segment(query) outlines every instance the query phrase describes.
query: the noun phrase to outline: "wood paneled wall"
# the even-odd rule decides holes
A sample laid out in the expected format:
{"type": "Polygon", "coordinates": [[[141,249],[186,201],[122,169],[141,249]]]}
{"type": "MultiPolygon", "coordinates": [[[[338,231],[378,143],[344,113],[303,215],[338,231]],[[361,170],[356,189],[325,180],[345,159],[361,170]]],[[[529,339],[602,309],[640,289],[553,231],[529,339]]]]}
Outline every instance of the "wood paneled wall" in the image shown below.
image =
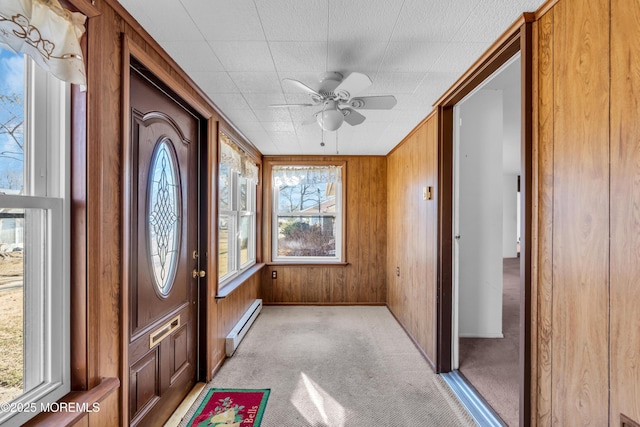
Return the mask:
{"type": "Polygon", "coordinates": [[[610,308],[610,425],[620,425],[619,414],[623,414],[640,423],[640,212],[640,44],[640,1],[611,0],[611,146],[611,163],[610,167],[611,195],[610,308]]]}
{"type": "Polygon", "coordinates": [[[537,109],[536,150],[537,213],[536,276],[533,293],[535,301],[534,379],[532,425],[620,425],[620,413],[640,421],[640,318],[637,307],[640,296],[640,262],[640,125],[640,51],[636,42],[640,34],[640,3],[621,0],[560,0],[536,22],[537,109]]]}
{"type": "Polygon", "coordinates": [[[270,265],[263,270],[262,278],[261,295],[265,303],[278,304],[379,304],[386,303],[386,275],[385,260],[387,241],[386,223],[387,189],[387,173],[385,157],[377,156],[275,156],[263,158],[264,203],[263,238],[263,253],[270,254],[271,239],[269,233],[271,229],[270,190],[271,162],[290,162],[315,160],[322,161],[346,161],[346,198],[344,232],[346,265],[315,266],[305,266],[286,264],[270,265]],[[272,279],[272,271],[277,271],[277,279],[272,279]]]}
{"type": "Polygon", "coordinates": [[[400,144],[387,158],[388,180],[387,224],[388,238],[386,268],[388,307],[408,333],[427,356],[433,365],[436,357],[436,276],[437,256],[436,252],[437,212],[437,115],[433,114],[400,144]],[[423,191],[425,187],[433,187],[432,200],[423,200],[423,191]]]}
{"type": "MultiPolygon", "coordinates": [[[[121,307],[123,261],[122,244],[123,204],[123,154],[122,127],[123,123],[122,98],[123,35],[143,50],[153,61],[158,68],[163,71],[193,99],[210,109],[211,122],[209,126],[213,138],[210,142],[215,144],[215,122],[221,119],[210,100],[200,92],[177,66],[115,0],[94,0],[88,8],[96,10],[87,20],[87,68],[86,191],[78,193],[86,194],[86,200],[74,200],[74,204],[86,204],[86,218],[80,218],[79,223],[86,221],[86,289],[76,290],[77,295],[86,294],[86,306],[82,312],[87,314],[76,317],[87,326],[75,327],[75,331],[86,331],[86,335],[73,337],[72,380],[74,390],[80,391],[98,386],[104,377],[122,379],[123,314],[121,307]]],[[[255,274],[226,298],[215,302],[215,289],[208,294],[210,318],[217,321],[208,337],[213,343],[208,347],[210,362],[216,368],[224,358],[224,337],[257,295],[259,286],[259,274],[255,274]]],[[[80,425],[110,426],[122,424],[122,386],[109,391],[108,396],[102,396],[103,409],[82,419],[80,425]]],[[[45,419],[55,424],[55,413],[45,419]]],[[[216,259],[211,259],[211,265],[217,265],[216,259]]],[[[81,5],[84,0],[73,0],[81,5]]]]}

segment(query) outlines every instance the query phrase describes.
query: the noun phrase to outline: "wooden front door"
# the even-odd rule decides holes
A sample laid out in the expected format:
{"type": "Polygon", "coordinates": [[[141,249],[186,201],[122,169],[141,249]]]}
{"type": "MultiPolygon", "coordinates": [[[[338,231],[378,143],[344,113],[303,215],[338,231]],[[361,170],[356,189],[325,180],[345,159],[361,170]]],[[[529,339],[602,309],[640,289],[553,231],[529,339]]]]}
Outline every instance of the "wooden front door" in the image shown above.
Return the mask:
{"type": "Polygon", "coordinates": [[[197,372],[197,277],[197,265],[198,233],[198,170],[197,165],[199,120],[187,110],[132,68],[130,74],[131,136],[131,218],[124,219],[131,222],[128,317],[129,321],[129,387],[128,391],[129,419],[131,425],[162,425],[195,384],[197,372]]]}

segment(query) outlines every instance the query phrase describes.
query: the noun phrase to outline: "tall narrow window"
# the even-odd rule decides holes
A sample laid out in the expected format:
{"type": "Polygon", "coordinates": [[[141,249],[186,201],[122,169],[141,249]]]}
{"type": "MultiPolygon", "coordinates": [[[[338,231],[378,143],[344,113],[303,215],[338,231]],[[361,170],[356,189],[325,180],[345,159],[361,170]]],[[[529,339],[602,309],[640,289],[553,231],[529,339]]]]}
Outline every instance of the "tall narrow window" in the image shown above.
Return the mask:
{"type": "Polygon", "coordinates": [[[292,165],[290,166],[274,166],[272,172],[273,198],[273,222],[272,227],[273,261],[302,262],[337,262],[342,260],[342,166],[310,166],[292,165]]]}
{"type": "Polygon", "coordinates": [[[225,133],[220,132],[219,137],[221,154],[220,158],[218,182],[219,200],[219,242],[219,265],[218,269],[219,289],[223,287],[239,274],[255,264],[256,260],[256,188],[258,180],[258,167],[225,133]]]}
{"type": "Polygon", "coordinates": [[[0,328],[0,403],[10,411],[0,411],[0,423],[20,424],[41,410],[42,404],[55,401],[67,394],[70,388],[69,345],[69,207],[69,151],[68,146],[69,124],[69,86],[36,66],[33,60],[0,47],[0,143],[0,306],[3,312],[0,328]]]}

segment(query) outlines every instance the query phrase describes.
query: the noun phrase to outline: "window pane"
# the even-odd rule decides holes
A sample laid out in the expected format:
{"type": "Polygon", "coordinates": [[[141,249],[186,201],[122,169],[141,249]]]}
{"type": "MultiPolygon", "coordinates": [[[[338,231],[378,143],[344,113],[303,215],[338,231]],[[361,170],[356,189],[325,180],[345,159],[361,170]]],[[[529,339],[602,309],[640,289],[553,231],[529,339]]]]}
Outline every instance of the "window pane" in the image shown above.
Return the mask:
{"type": "Polygon", "coordinates": [[[247,200],[248,202],[248,183],[246,178],[240,178],[240,182],[239,209],[241,211],[245,211],[249,210],[247,200]]]}
{"type": "Polygon", "coordinates": [[[222,277],[229,273],[230,270],[229,265],[230,261],[229,252],[229,219],[227,215],[219,215],[219,264],[218,273],[219,277],[222,277]]]}
{"type": "Polygon", "coordinates": [[[0,313],[2,313],[2,320],[0,324],[0,361],[0,403],[8,402],[23,393],[24,383],[24,340],[24,231],[24,210],[18,210],[0,209],[0,240],[2,244],[0,248],[0,313]]]}
{"type": "Polygon", "coordinates": [[[277,256],[307,256],[334,257],[336,254],[335,239],[335,216],[289,217],[284,217],[278,216],[278,235],[277,256]]]}
{"type": "Polygon", "coordinates": [[[179,253],[181,222],[181,215],[180,184],[178,180],[178,171],[177,162],[170,140],[166,139],[160,142],[155,149],[151,161],[150,175],[148,189],[148,213],[148,242],[150,254],[151,268],[156,288],[161,295],[168,296],[174,281],[179,253]]]}
{"type": "Polygon", "coordinates": [[[278,206],[279,212],[286,213],[298,212],[313,213],[332,213],[336,212],[335,201],[336,194],[335,189],[335,183],[319,182],[316,180],[311,180],[307,181],[303,179],[297,183],[291,182],[290,184],[282,183],[278,189],[278,206]]]}
{"type": "Polygon", "coordinates": [[[24,59],[23,54],[14,53],[0,46],[0,75],[3,77],[0,82],[0,193],[9,194],[21,194],[24,187],[24,59]]]}
{"type": "Polygon", "coordinates": [[[242,216],[240,220],[240,230],[239,228],[240,236],[240,264],[241,266],[245,264],[249,261],[249,244],[250,222],[252,216],[242,216]]]}
{"type": "Polygon", "coordinates": [[[40,209],[14,209],[0,208],[0,237],[3,241],[0,245],[0,310],[2,317],[0,324],[0,388],[0,402],[7,402],[35,388],[43,382],[43,371],[45,330],[43,328],[45,306],[43,297],[47,294],[46,284],[48,279],[46,274],[47,266],[46,258],[48,211],[40,209]]]}
{"type": "Polygon", "coordinates": [[[230,174],[229,167],[223,164],[220,164],[219,177],[219,210],[231,210],[230,203],[230,174]]]}

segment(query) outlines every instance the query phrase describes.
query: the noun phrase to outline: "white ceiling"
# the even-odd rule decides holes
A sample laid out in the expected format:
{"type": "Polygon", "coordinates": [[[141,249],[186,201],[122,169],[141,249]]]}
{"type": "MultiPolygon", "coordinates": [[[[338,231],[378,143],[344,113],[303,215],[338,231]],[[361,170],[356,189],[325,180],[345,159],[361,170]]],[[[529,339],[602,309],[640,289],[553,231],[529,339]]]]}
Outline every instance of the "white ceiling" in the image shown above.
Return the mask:
{"type": "Polygon", "coordinates": [[[215,103],[242,134],[264,154],[388,154],[432,109],[432,105],[522,13],[535,11],[545,0],[166,0],[119,0],[123,5],[215,103]],[[269,109],[270,104],[309,103],[309,96],[282,83],[283,78],[296,79],[317,90],[319,73],[336,70],[346,76],[352,71],[367,74],[374,83],[360,95],[394,95],[399,103],[391,110],[359,110],[366,118],[363,124],[352,127],[346,123],[336,132],[322,132],[318,124],[302,125],[303,121],[318,111],[317,107],[269,109]]]}

